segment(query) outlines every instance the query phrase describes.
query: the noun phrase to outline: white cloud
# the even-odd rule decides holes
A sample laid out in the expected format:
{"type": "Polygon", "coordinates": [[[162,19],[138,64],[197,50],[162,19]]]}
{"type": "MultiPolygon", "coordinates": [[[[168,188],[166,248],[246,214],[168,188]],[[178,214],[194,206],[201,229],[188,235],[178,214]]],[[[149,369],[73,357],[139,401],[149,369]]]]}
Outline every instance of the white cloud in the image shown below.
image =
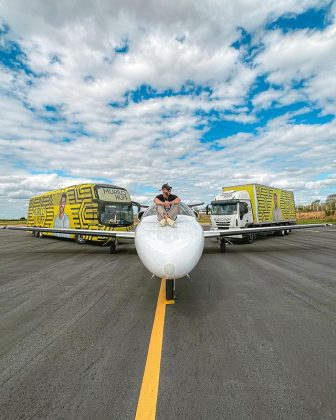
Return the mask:
{"type": "Polygon", "coordinates": [[[277,89],[271,88],[267,90],[260,93],[253,98],[253,104],[256,109],[268,109],[274,106],[278,107],[288,105],[305,99],[300,91],[296,90],[294,91],[287,87],[283,89],[277,89]]]}
{"type": "Polygon", "coordinates": [[[172,182],[185,199],[210,199],[224,184],[243,182],[275,183],[309,193],[308,182],[321,194],[329,189],[335,172],[331,163],[335,158],[329,148],[335,134],[334,122],[322,126],[294,125],[289,122],[292,113],[275,119],[254,135],[241,133],[210,144],[201,142],[202,135],[208,130],[214,119],[231,121],[237,124],[258,123],[255,111],[290,104],[306,98],[322,107],[322,113],[332,112],[334,104],[335,30],[333,25],[323,31],[299,31],[284,34],[279,31],[264,32],[263,25],[284,14],[299,13],[310,7],[320,7],[326,2],[290,0],[282,2],[248,1],[224,2],[112,1],[24,1],[0,2],[0,14],[11,29],[5,38],[15,40],[25,52],[27,63],[39,78],[22,72],[0,68],[0,111],[3,118],[0,130],[1,165],[6,169],[6,178],[0,178],[0,213],[9,214],[11,208],[22,209],[28,195],[71,183],[102,178],[129,188],[134,197],[149,198],[151,193],[143,193],[143,189],[155,191],[162,181],[172,182]],[[243,62],[239,52],[230,45],[239,38],[241,26],[264,44],[264,50],[249,64],[243,62]],[[137,103],[132,102],[129,92],[146,83],[158,91],[173,90],[174,96],[152,99],[137,103]],[[249,111],[248,94],[257,76],[267,73],[270,82],[283,85],[278,89],[272,88],[255,96],[253,100],[254,112],[249,111]],[[191,82],[206,89],[200,94],[175,95],[180,89],[191,82]],[[114,49],[128,42],[128,54],[115,54],[114,49]],[[304,85],[299,91],[291,88],[291,81],[304,79],[304,85]],[[128,101],[124,108],[110,107],[110,102],[128,101]],[[46,112],[45,105],[58,106],[57,112],[46,112]],[[326,168],[329,173],[323,183],[319,178],[326,168]],[[66,173],[66,178],[55,174],[66,173]]]}
{"type": "MultiPolygon", "coordinates": [[[[263,41],[265,48],[255,59],[259,72],[268,74],[268,79],[271,83],[279,85],[287,85],[287,91],[292,82],[302,82],[303,85],[299,92],[306,96],[311,102],[316,102],[327,112],[335,114],[336,90],[336,80],[335,76],[336,58],[336,24],[334,23],[323,31],[302,30],[285,34],[278,30],[265,34],[263,41]]],[[[267,98],[260,96],[256,101],[267,98]]],[[[274,91],[270,91],[269,94],[274,93],[274,91]]]]}
{"type": "MultiPolygon", "coordinates": [[[[32,175],[27,172],[20,170],[13,171],[10,167],[10,175],[0,175],[0,217],[8,219],[18,217],[27,217],[28,203],[30,198],[46,191],[90,181],[90,180],[83,178],[67,178],[58,176],[55,174],[42,174],[32,175]]],[[[4,173],[7,173],[5,166],[4,169],[4,173]]]]}

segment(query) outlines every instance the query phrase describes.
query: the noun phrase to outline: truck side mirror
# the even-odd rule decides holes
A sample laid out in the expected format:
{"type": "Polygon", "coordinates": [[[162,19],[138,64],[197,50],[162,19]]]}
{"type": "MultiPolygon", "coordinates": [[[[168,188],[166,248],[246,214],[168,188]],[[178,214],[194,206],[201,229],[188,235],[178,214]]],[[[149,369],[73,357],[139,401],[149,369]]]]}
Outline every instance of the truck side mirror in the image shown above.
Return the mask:
{"type": "Polygon", "coordinates": [[[140,221],[144,213],[144,211],[139,211],[137,215],[138,220],[140,221]]]}
{"type": "Polygon", "coordinates": [[[206,207],[206,212],[207,216],[209,214],[211,214],[211,207],[212,206],[208,205],[206,207]]]}
{"type": "Polygon", "coordinates": [[[141,209],[141,207],[140,203],[133,201],[132,202],[132,206],[136,206],[138,210],[139,213],[141,209]]]}

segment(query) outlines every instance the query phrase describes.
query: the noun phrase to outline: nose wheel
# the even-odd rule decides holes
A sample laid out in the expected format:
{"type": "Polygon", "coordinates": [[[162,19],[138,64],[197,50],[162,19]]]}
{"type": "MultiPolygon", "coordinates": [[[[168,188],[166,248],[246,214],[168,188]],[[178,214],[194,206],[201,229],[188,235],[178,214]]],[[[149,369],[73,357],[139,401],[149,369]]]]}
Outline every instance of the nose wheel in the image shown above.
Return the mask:
{"type": "Polygon", "coordinates": [[[166,279],[166,300],[174,300],[175,296],[175,279],[166,279]]]}

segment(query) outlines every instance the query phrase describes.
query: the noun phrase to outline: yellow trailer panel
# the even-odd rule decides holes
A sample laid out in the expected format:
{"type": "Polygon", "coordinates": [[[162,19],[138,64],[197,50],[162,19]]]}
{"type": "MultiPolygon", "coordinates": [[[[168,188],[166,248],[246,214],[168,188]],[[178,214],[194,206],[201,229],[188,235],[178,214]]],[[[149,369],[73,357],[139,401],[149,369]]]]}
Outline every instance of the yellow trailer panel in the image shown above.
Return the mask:
{"type": "Polygon", "coordinates": [[[294,198],[293,192],[258,184],[247,184],[241,185],[223,187],[223,192],[235,190],[236,191],[247,191],[250,196],[254,220],[254,224],[261,224],[280,223],[284,222],[295,223],[296,217],[294,198]]]}
{"type": "MultiPolygon", "coordinates": [[[[48,228],[59,227],[79,229],[122,230],[133,230],[134,217],[131,199],[126,189],[112,185],[100,184],[81,184],[56,190],[42,194],[31,199],[29,204],[27,225],[34,227],[44,227],[48,228]]],[[[74,238],[75,235],[55,233],[44,233],[44,235],[61,237],[74,238]]],[[[84,236],[83,239],[90,240],[107,240],[102,237],[96,237],[84,236]]]]}

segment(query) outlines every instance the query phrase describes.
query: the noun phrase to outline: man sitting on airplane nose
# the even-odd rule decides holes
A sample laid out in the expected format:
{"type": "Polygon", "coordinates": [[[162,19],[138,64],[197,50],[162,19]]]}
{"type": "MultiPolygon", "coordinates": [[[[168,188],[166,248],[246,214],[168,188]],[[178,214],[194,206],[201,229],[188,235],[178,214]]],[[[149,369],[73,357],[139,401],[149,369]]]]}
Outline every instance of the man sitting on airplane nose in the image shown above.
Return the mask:
{"type": "Polygon", "coordinates": [[[167,223],[173,228],[176,224],[176,219],[178,211],[179,203],[181,202],[180,198],[173,194],[170,193],[172,188],[168,184],[164,184],[161,189],[162,193],[156,196],[154,200],[156,206],[158,221],[163,228],[167,223]]]}

